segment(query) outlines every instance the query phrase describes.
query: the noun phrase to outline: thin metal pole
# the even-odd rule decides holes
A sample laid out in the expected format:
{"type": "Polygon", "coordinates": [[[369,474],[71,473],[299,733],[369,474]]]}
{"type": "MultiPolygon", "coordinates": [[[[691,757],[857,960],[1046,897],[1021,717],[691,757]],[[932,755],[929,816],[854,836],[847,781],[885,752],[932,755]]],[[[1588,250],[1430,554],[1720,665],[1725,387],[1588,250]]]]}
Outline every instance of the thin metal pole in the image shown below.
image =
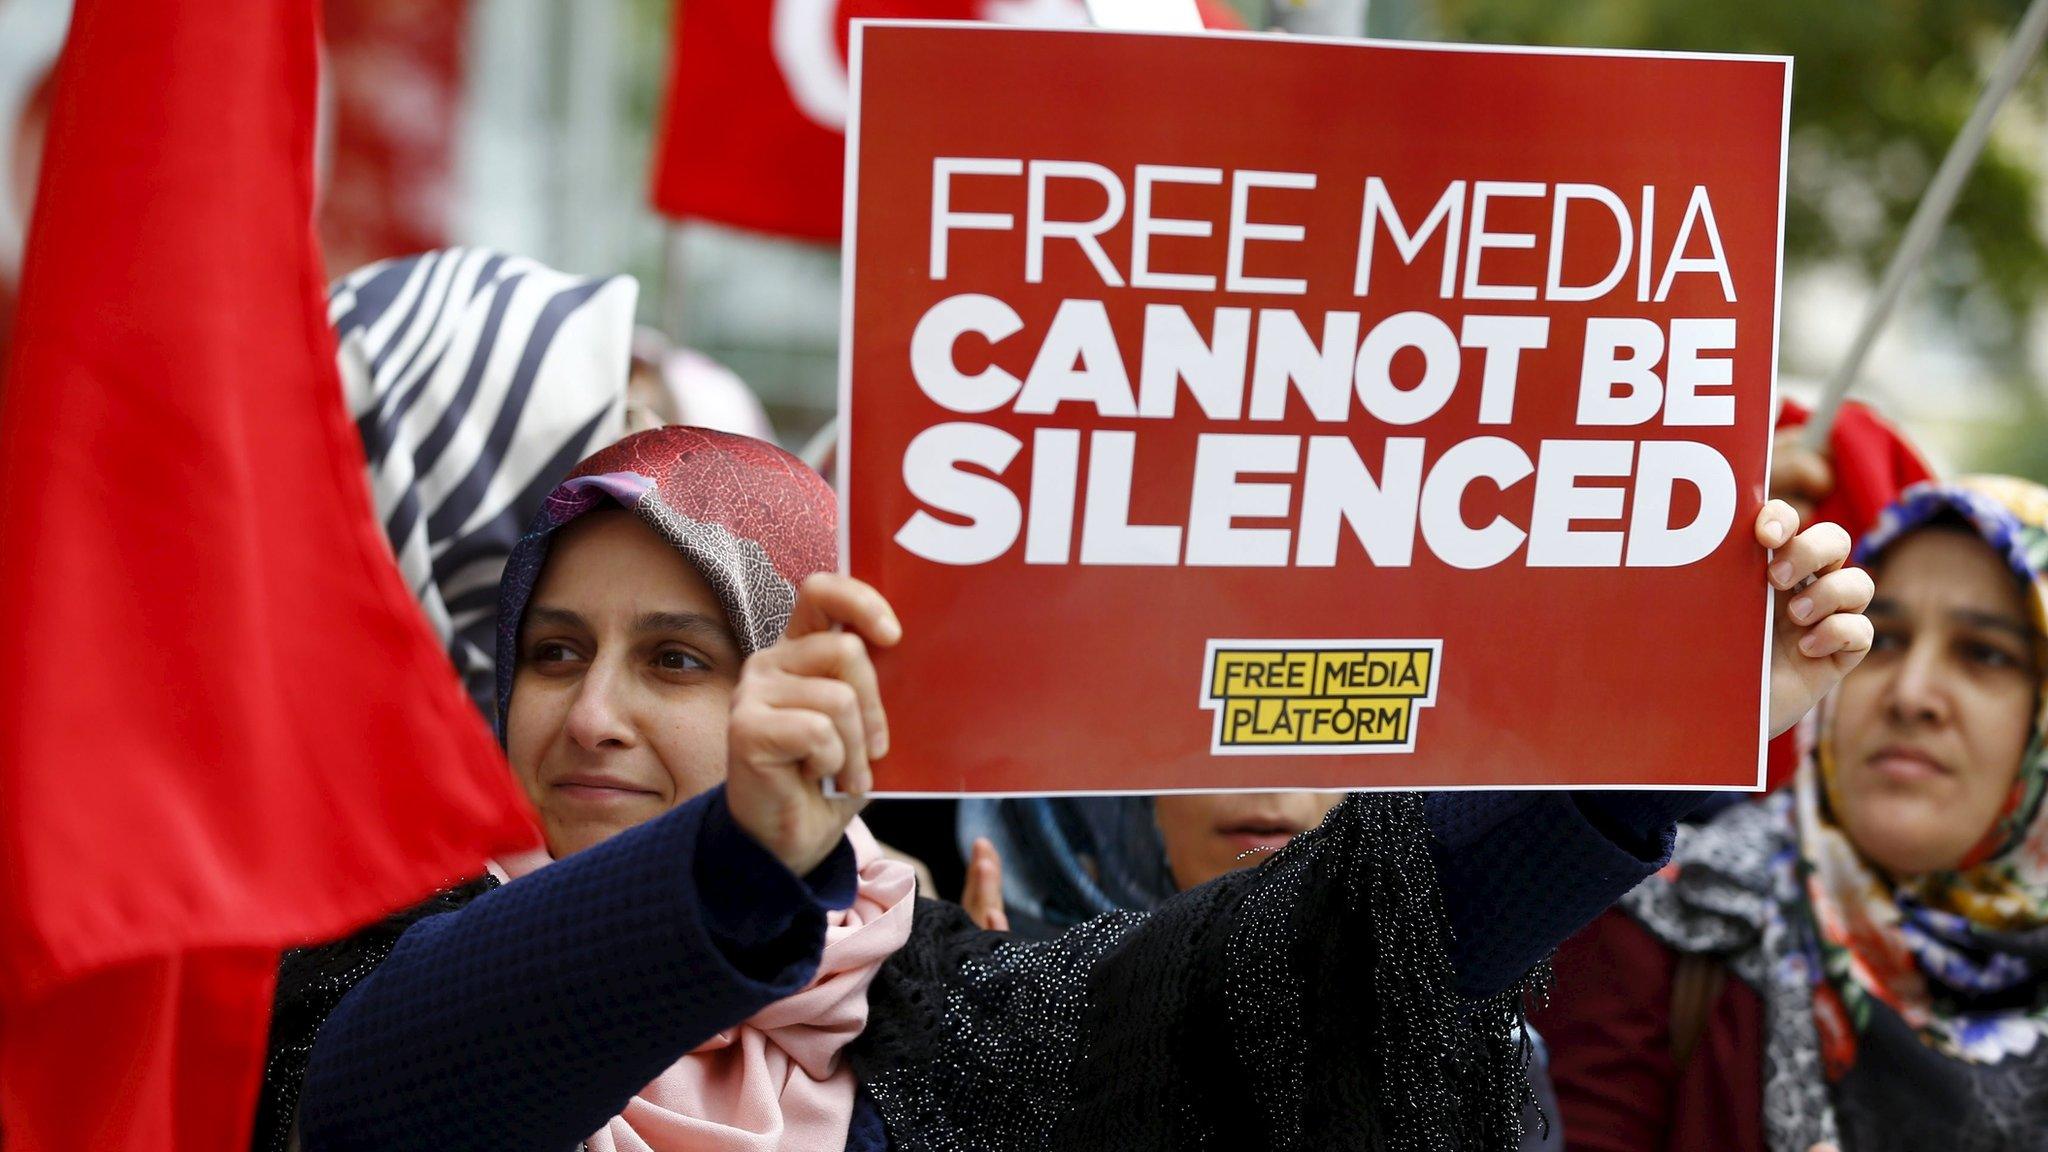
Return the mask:
{"type": "Polygon", "coordinates": [[[1272,28],[1298,34],[1344,37],[1360,37],[1368,35],[1369,0],[1267,0],[1267,14],[1272,28]]]}
{"type": "Polygon", "coordinates": [[[1098,27],[1130,31],[1194,32],[1201,30],[1203,26],[1194,0],[1084,0],[1091,23],[1098,27]]]}
{"type": "Polygon", "coordinates": [[[1841,403],[1855,383],[1875,341],[1952,210],[1962,188],[1983,149],[1998,111],[2010,96],[2048,36],[2048,0],[2033,0],[2022,18],[1970,116],[1948,152],[1915,211],[1845,357],[1828,380],[1820,404],[1805,429],[1805,444],[1817,450],[1825,445],[1841,403]]]}
{"type": "Polygon", "coordinates": [[[834,474],[826,469],[832,463],[839,444],[839,416],[835,415],[826,421],[806,442],[797,454],[800,459],[815,470],[825,473],[829,478],[834,474]]]}
{"type": "Polygon", "coordinates": [[[679,346],[690,343],[693,335],[689,330],[689,317],[686,306],[688,282],[682,227],[677,222],[665,218],[660,221],[661,251],[661,298],[657,312],[663,333],[679,346]]]}

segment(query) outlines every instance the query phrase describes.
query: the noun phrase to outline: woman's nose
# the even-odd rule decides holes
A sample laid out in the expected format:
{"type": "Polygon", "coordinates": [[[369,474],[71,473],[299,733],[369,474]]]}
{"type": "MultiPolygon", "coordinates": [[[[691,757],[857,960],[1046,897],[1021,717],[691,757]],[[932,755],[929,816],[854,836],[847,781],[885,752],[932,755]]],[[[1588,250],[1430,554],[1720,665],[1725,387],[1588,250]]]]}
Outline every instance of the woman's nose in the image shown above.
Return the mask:
{"type": "Polygon", "coordinates": [[[1946,670],[1941,659],[1940,646],[1929,639],[1912,644],[1895,670],[1888,690],[1888,706],[1894,720],[1903,723],[1939,724],[1947,720],[1950,713],[1946,670]]]}
{"type": "Polygon", "coordinates": [[[607,747],[620,748],[633,746],[635,735],[624,696],[630,689],[629,678],[622,669],[612,667],[600,660],[594,663],[581,680],[565,723],[566,734],[579,746],[593,752],[607,747]]]}

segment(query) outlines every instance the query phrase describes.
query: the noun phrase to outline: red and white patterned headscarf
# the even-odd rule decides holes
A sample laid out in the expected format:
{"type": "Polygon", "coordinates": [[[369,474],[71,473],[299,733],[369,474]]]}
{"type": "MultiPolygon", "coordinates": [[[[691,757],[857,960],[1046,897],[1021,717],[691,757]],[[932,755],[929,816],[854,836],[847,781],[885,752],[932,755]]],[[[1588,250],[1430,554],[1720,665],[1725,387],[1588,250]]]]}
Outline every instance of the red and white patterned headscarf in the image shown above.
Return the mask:
{"type": "MultiPolygon", "coordinates": [[[[787,626],[801,580],[836,564],[836,500],[818,473],[773,445],[741,435],[670,425],[637,433],[585,460],[547,499],[534,527],[512,550],[501,591],[498,672],[500,718],[507,713],[516,666],[516,636],[555,531],[595,508],[625,506],[683,555],[714,590],[744,655],[774,644],[787,626]]],[[[809,986],[712,1038],[662,1073],[586,1143],[591,1152],[767,1152],[779,1148],[832,1150],[843,1146],[855,1108],[856,1080],[843,1051],[868,1020],[867,991],[884,961],[908,940],[916,894],[910,867],[885,857],[857,819],[848,829],[859,871],[853,906],[830,913],[817,975],[809,986]]],[[[545,861],[507,863],[511,882],[545,861]]]]}
{"type": "Polygon", "coordinates": [[[818,473],[775,445],[748,437],[699,428],[668,425],[631,435],[585,459],[547,498],[531,530],[513,547],[501,585],[497,649],[498,711],[501,732],[511,692],[519,627],[556,531],[595,508],[623,506],[644,521],[691,563],[718,597],[744,656],[773,644],[786,628],[799,584],[806,576],[836,567],[836,497],[818,473]]]}

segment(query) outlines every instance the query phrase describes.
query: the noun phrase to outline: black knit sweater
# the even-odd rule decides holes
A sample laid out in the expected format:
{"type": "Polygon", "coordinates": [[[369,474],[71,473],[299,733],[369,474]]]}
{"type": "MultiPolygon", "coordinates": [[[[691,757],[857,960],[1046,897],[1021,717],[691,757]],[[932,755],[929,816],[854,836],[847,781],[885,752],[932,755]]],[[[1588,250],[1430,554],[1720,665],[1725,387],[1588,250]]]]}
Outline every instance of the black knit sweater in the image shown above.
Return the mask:
{"type": "MultiPolygon", "coordinates": [[[[976,930],[955,907],[920,901],[911,942],[887,963],[871,992],[871,1024],[851,1052],[865,1095],[852,1137],[872,1145],[879,1111],[892,1148],[1074,1150],[1513,1148],[1525,1084],[1512,1032],[1523,987],[1514,982],[1565,936],[1662,862],[1685,794],[1355,796],[1269,862],[1183,894],[1150,915],[1106,916],[1039,945],[976,930]]],[[[562,1152],[617,1112],[631,1093],[712,1031],[732,1025],[809,978],[829,898],[782,872],[781,889],[735,892],[752,842],[734,839],[717,792],[451,914],[427,916],[392,943],[388,927],[351,959],[346,944],[309,981],[286,966],[268,1099],[271,1138],[282,1131],[307,1050],[314,1066],[304,1102],[305,1152],[359,1148],[562,1152]],[[722,837],[713,876],[697,846],[722,837]]]]}

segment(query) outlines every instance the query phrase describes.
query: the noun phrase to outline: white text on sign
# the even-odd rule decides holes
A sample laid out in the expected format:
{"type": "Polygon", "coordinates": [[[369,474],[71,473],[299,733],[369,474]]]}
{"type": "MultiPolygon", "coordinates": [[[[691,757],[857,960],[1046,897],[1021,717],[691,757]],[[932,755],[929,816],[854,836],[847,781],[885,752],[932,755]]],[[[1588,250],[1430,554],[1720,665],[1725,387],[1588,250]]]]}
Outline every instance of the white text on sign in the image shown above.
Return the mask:
{"type": "Polygon", "coordinates": [[[909,372],[926,398],[962,417],[999,411],[1054,419],[1071,404],[1098,417],[1165,421],[1191,401],[1206,420],[1258,427],[1300,414],[1333,427],[1364,420],[1417,434],[1389,436],[1367,456],[1349,436],[1226,431],[1200,433],[1184,522],[1133,523],[1130,502],[1141,434],[1125,429],[1034,428],[1024,494],[1005,480],[1027,441],[1006,430],[966,419],[933,424],[914,437],[902,459],[905,487],[923,504],[894,535],[907,551],[945,565],[986,564],[1022,545],[1027,564],[1331,567],[1346,531],[1377,567],[1410,566],[1418,545],[1450,567],[1481,570],[1518,558],[1529,567],[1680,567],[1700,561],[1728,539],[1738,492],[1726,457],[1690,438],[1611,438],[1613,429],[1733,426],[1735,319],[1688,315],[1657,321],[1627,310],[1666,303],[1675,285],[1702,276],[1713,297],[1732,306],[1735,290],[1707,187],[1693,187],[1673,226],[1660,231],[1655,187],[1619,191],[1597,184],[1454,180],[1433,197],[1400,204],[1378,177],[1363,178],[1349,295],[1369,298],[1376,261],[1415,266],[1440,248],[1439,296],[1447,301],[1592,301],[1616,311],[1554,333],[1550,317],[1473,311],[1449,318],[1413,309],[1368,320],[1365,309],[1304,314],[1288,307],[1144,305],[1138,349],[1118,341],[1105,295],[1123,288],[1278,296],[1306,294],[1307,280],[1247,272],[1259,250],[1309,242],[1306,226],[1286,221],[1267,199],[1315,188],[1314,174],[1138,164],[1131,179],[1087,161],[942,156],[933,163],[929,277],[946,280],[960,233],[1014,234],[1028,283],[1041,282],[1049,245],[1075,245],[1102,284],[1105,298],[1066,298],[1038,333],[1002,298],[969,291],[941,298],[922,314],[909,343],[909,372]],[[1543,439],[1530,449],[1495,434],[1431,441],[1426,425],[1464,388],[1477,389],[1479,425],[1511,425],[1522,358],[1557,345],[1581,346],[1575,416],[1586,437],[1543,439]],[[1534,478],[1533,513],[1521,524],[1501,515],[1475,525],[1463,513],[1469,490],[1506,490],[1534,478]],[[1153,238],[1224,236],[1222,268],[1159,268],[1153,238]],[[1022,212],[961,211],[954,207],[957,182],[1016,184],[1022,212]],[[1166,216],[1154,211],[1154,191],[1169,184],[1216,189],[1213,217],[1166,216]],[[1609,267],[1568,273],[1563,256],[1573,230],[1601,229],[1616,253],[1609,267]],[[1048,189],[1063,181],[1096,187],[1105,206],[1084,220],[1049,216],[1048,189]],[[1547,232],[1516,232],[1487,221],[1503,201],[1547,200],[1547,232]],[[1489,251],[1542,250],[1542,278],[1516,284],[1486,269],[1489,251]],[[994,363],[963,371],[961,347],[1004,348],[1036,342],[1022,377],[994,363]],[[1129,216],[1128,250],[1112,255],[1101,238],[1129,216]],[[1286,526],[1240,526],[1244,519],[1287,520],[1286,526]]]}

